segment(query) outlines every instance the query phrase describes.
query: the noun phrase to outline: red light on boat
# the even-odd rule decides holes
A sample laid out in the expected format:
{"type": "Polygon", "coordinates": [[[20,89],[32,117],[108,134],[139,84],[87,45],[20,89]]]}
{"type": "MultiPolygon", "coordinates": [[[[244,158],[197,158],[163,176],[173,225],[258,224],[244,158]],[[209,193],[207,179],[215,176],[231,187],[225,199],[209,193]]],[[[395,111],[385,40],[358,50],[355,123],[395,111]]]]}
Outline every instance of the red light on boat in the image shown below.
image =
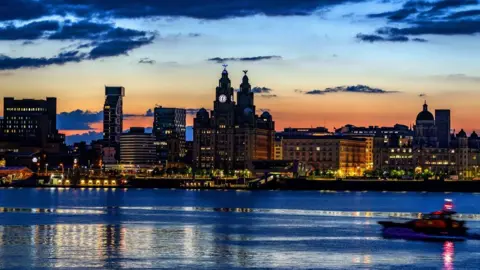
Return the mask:
{"type": "Polygon", "coordinates": [[[444,210],[453,210],[453,201],[450,199],[445,199],[444,206],[443,205],[444,210]]]}

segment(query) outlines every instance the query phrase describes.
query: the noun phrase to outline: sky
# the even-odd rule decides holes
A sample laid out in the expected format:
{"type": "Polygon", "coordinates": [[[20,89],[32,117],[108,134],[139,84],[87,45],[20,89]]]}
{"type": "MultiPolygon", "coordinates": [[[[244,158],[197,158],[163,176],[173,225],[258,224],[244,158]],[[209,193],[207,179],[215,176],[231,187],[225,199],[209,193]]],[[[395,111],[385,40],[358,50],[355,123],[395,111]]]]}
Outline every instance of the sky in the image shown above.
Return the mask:
{"type": "Polygon", "coordinates": [[[73,140],[100,138],[105,85],[126,87],[124,102],[125,129],[135,126],[152,127],[151,110],[158,105],[188,109],[187,125],[192,125],[194,113],[200,108],[211,109],[223,64],[227,64],[233,87],[239,88],[243,70],[247,70],[255,95],[255,103],[259,111],[269,110],[276,123],[276,128],[324,126],[331,130],[347,124],[389,126],[398,123],[412,125],[425,100],[432,112],[436,109],[452,109],[452,128],[480,131],[478,102],[480,82],[479,68],[480,58],[480,5],[477,0],[408,1],[392,0],[369,1],[365,0],[228,0],[184,0],[168,1],[146,0],[2,0],[0,7],[0,94],[20,98],[44,98],[51,95],[58,98],[59,129],[73,140]]]}

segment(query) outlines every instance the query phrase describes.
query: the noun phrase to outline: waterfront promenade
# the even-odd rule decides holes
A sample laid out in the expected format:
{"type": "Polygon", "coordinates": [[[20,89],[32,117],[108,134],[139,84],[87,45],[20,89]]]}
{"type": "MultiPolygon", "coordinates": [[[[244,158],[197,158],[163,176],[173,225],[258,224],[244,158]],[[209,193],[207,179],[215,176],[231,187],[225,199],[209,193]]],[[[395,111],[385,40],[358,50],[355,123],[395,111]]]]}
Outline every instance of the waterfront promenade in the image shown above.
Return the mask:
{"type": "Polygon", "coordinates": [[[264,179],[212,178],[164,177],[160,178],[144,177],[117,178],[96,177],[82,178],[75,180],[67,179],[53,183],[43,176],[22,181],[15,181],[9,184],[4,184],[4,186],[13,187],[65,187],[78,188],[101,187],[105,188],[114,187],[165,188],[188,189],[222,189],[245,190],[323,190],[346,191],[405,191],[448,192],[480,192],[480,181],[476,180],[448,180],[444,181],[436,180],[390,180],[368,179],[318,179],[292,178],[271,179],[270,182],[264,179]]]}

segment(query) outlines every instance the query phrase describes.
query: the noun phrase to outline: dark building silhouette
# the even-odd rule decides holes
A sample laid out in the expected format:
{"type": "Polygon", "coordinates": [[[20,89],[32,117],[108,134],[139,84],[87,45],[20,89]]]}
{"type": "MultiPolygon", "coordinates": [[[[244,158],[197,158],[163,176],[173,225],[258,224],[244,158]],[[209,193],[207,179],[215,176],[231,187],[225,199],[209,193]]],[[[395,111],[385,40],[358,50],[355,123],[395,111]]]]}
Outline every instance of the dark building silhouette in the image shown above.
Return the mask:
{"type": "Polygon", "coordinates": [[[194,162],[196,169],[201,169],[216,168],[225,170],[244,169],[250,168],[252,160],[264,160],[273,159],[274,129],[274,123],[270,114],[266,112],[259,116],[255,114],[254,95],[251,89],[246,70],[241,82],[240,89],[237,93],[237,104],[234,100],[234,91],[226,69],[224,69],[216,91],[216,97],[214,103],[214,108],[210,115],[205,109],[201,109],[198,113],[194,121],[194,162]]]}
{"type": "Polygon", "coordinates": [[[59,134],[56,125],[57,125],[56,114],[57,110],[56,105],[56,98],[49,97],[44,100],[24,99],[18,100],[8,97],[4,97],[4,116],[3,123],[0,130],[0,152],[5,152],[10,151],[14,152],[23,151],[33,151],[60,152],[64,144],[65,138],[63,134],[59,134]]]}
{"type": "Polygon", "coordinates": [[[432,113],[428,111],[428,106],[426,101],[423,106],[423,110],[418,114],[416,119],[416,123],[414,127],[414,147],[438,147],[437,138],[437,130],[434,117],[432,113]]]}
{"type": "Polygon", "coordinates": [[[154,111],[154,115],[153,132],[156,138],[157,158],[162,164],[166,164],[168,162],[182,162],[185,156],[186,116],[186,109],[157,107],[154,111]]]}
{"type": "Polygon", "coordinates": [[[103,138],[104,144],[103,163],[108,164],[115,164],[119,159],[119,147],[120,139],[123,129],[123,96],[125,95],[125,91],[124,87],[113,87],[105,86],[105,98],[103,120],[103,138]]]}
{"type": "Polygon", "coordinates": [[[450,147],[451,129],[450,110],[446,109],[439,109],[435,110],[435,124],[437,132],[437,137],[438,147],[441,148],[446,148],[450,147]]]}

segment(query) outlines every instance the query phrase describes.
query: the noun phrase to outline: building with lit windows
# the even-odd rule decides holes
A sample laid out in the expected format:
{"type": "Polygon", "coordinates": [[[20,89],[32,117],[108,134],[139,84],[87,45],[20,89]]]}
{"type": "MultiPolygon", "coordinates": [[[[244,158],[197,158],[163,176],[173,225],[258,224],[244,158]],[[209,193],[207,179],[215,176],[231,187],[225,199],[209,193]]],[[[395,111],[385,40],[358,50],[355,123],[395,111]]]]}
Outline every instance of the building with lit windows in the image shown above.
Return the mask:
{"type": "Polygon", "coordinates": [[[270,113],[264,112],[259,116],[255,114],[254,97],[246,70],[237,95],[237,101],[234,100],[234,91],[226,69],[224,69],[216,89],[214,105],[210,115],[204,108],[198,112],[194,121],[194,145],[193,149],[194,167],[198,169],[216,168],[228,171],[252,168],[252,160],[273,160],[274,142],[274,122],[270,113]]]}
{"type": "Polygon", "coordinates": [[[122,134],[120,138],[120,157],[121,163],[124,167],[129,168],[147,168],[151,167],[156,161],[156,156],[155,137],[149,133],[145,133],[145,128],[139,127],[132,127],[129,132],[122,134]]]}
{"type": "Polygon", "coordinates": [[[183,162],[186,152],[185,146],[186,142],[186,109],[174,108],[156,107],[154,110],[154,115],[153,132],[156,138],[157,160],[164,164],[175,162],[183,162]]]}
{"type": "Polygon", "coordinates": [[[0,130],[0,152],[32,152],[43,151],[53,153],[57,153],[63,150],[65,138],[63,134],[58,134],[56,115],[57,110],[56,105],[56,98],[49,97],[44,100],[24,99],[17,100],[9,97],[4,97],[4,116],[0,130]]]}
{"type": "Polygon", "coordinates": [[[379,138],[383,138],[380,140],[387,141],[398,140],[401,146],[406,146],[411,145],[413,137],[413,132],[408,126],[396,124],[392,127],[383,127],[375,126],[363,127],[359,127],[351,125],[347,125],[343,127],[336,130],[335,133],[338,135],[355,137],[360,138],[364,138],[366,141],[366,156],[367,170],[372,170],[377,167],[375,167],[375,153],[381,151],[376,151],[375,146],[376,145],[375,140],[379,138]]]}
{"type": "Polygon", "coordinates": [[[103,164],[114,164],[118,162],[119,158],[119,150],[120,136],[122,135],[123,127],[123,98],[125,94],[125,87],[117,87],[105,86],[105,98],[103,114],[103,141],[104,145],[103,150],[103,164]]]}
{"type": "Polygon", "coordinates": [[[283,160],[283,142],[282,137],[277,136],[275,137],[274,146],[274,160],[283,160]]]}
{"type": "Polygon", "coordinates": [[[343,136],[283,136],[283,158],[287,160],[296,160],[309,165],[316,169],[324,172],[329,171],[334,171],[339,177],[348,176],[362,176],[366,168],[366,139],[343,136]]]}

